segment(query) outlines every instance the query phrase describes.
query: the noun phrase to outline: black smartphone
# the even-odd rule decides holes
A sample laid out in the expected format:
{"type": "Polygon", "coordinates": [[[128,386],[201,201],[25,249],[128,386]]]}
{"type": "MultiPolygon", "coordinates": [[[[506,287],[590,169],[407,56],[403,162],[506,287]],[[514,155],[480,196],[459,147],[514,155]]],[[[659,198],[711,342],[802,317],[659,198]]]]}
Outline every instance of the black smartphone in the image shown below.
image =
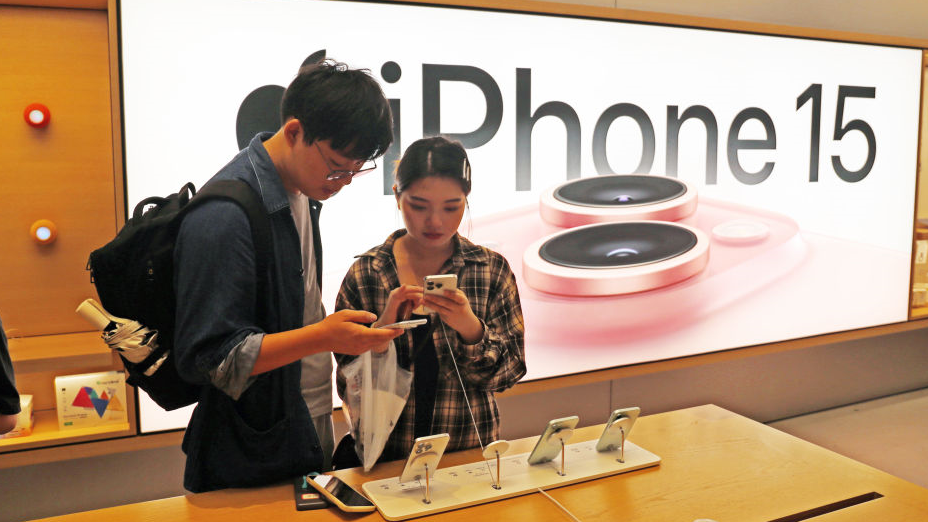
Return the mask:
{"type": "Polygon", "coordinates": [[[332,475],[318,474],[313,473],[307,476],[307,482],[320,493],[330,502],[342,510],[348,512],[366,512],[373,511],[377,508],[373,503],[360,493],[344,482],[332,475]]]}
{"type": "Polygon", "coordinates": [[[329,504],[323,496],[308,484],[308,478],[304,475],[294,479],[294,496],[296,508],[299,511],[326,508],[329,504]]]}

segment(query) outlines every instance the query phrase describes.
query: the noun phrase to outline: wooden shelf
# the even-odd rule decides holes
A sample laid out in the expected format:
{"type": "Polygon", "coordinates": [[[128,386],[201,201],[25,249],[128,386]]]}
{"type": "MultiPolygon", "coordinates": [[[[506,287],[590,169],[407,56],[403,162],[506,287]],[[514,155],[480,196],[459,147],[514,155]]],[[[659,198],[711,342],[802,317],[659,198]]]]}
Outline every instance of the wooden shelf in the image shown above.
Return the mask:
{"type": "Polygon", "coordinates": [[[98,457],[120,453],[167,447],[180,447],[185,431],[173,431],[149,435],[137,435],[133,432],[122,434],[107,434],[107,438],[77,443],[68,443],[56,446],[39,447],[25,451],[16,451],[23,448],[0,448],[0,451],[11,450],[5,453],[0,453],[0,469],[50,463],[82,458],[98,457]]]}
{"type": "Polygon", "coordinates": [[[56,444],[67,444],[121,436],[135,435],[128,422],[88,428],[76,428],[64,430],[59,430],[57,416],[57,412],[53,410],[43,410],[34,412],[35,421],[32,433],[28,436],[0,439],[0,453],[50,446],[56,444]]]}
{"type": "Polygon", "coordinates": [[[100,338],[100,332],[87,332],[17,338],[12,336],[9,340],[9,350],[16,374],[102,366],[112,366],[116,361],[116,357],[100,338]]]}
{"type": "Polygon", "coordinates": [[[103,10],[107,8],[107,0],[4,0],[3,4],[19,6],[59,8],[65,8],[88,9],[103,10]]]}

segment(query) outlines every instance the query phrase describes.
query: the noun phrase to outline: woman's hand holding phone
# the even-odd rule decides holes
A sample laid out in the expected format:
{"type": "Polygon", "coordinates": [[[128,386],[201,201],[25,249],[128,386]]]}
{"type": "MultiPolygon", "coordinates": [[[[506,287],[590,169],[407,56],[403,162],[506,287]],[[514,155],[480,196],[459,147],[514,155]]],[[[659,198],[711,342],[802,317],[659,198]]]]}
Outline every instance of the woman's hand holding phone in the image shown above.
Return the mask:
{"type": "Polygon", "coordinates": [[[483,336],[483,325],[473,312],[466,294],[457,287],[457,277],[453,273],[444,275],[428,276],[424,279],[425,286],[423,304],[440,316],[443,322],[456,331],[466,343],[471,344],[478,342],[483,336]]]}

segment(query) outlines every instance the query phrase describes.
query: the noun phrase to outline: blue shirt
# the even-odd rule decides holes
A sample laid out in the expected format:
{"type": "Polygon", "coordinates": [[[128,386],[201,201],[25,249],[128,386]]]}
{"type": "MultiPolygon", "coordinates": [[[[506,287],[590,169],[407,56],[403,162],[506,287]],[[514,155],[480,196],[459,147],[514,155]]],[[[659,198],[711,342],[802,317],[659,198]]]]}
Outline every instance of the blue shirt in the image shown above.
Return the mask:
{"type": "MultiPolygon", "coordinates": [[[[281,178],[261,142],[273,134],[263,132],[210,180],[241,179],[260,195],[270,221],[273,257],[269,262],[268,289],[259,296],[254,247],[246,213],[233,202],[218,200],[203,204],[186,215],[177,237],[174,260],[177,307],[175,338],[175,356],[179,373],[185,380],[205,385],[184,437],[183,448],[187,456],[184,484],[189,491],[198,492],[221,488],[259,486],[321,469],[322,455],[307,407],[300,394],[300,361],[295,362],[252,378],[237,397],[211,384],[216,371],[233,350],[255,342],[259,347],[264,334],[291,330],[302,327],[304,291],[300,245],[281,178]],[[259,318],[259,299],[267,313],[259,318]]],[[[321,248],[317,229],[314,231],[317,274],[321,276],[321,248]]],[[[318,229],[319,202],[311,201],[314,228],[318,229]]]]}

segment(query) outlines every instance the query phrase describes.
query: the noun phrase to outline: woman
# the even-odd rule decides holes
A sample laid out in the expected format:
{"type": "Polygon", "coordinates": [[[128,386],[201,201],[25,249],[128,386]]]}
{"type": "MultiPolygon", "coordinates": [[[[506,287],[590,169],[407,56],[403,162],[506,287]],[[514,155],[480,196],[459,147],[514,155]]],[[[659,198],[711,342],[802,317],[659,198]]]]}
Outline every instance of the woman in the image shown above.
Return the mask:
{"type": "MultiPolygon", "coordinates": [[[[494,251],[475,245],[457,233],[471,188],[470,164],[462,144],[440,137],[420,139],[408,147],[397,168],[393,190],[406,227],[396,231],[382,244],[359,256],[345,277],[336,302],[336,308],[366,310],[380,315],[373,327],[409,318],[400,309],[413,308],[413,318],[427,317],[429,322],[394,339],[400,364],[414,371],[414,379],[407,403],[385,447],[380,461],[406,458],[416,437],[440,433],[450,433],[449,451],[485,445],[499,438],[499,417],[494,393],[512,387],[526,372],[524,356],[524,328],[516,282],[507,261],[494,251]],[[423,294],[423,277],[438,274],[457,274],[457,290],[445,290],[444,295],[423,294]]],[[[337,356],[338,364],[346,364],[352,357],[337,356]]],[[[337,383],[340,395],[344,392],[344,382],[337,383]]]]}

